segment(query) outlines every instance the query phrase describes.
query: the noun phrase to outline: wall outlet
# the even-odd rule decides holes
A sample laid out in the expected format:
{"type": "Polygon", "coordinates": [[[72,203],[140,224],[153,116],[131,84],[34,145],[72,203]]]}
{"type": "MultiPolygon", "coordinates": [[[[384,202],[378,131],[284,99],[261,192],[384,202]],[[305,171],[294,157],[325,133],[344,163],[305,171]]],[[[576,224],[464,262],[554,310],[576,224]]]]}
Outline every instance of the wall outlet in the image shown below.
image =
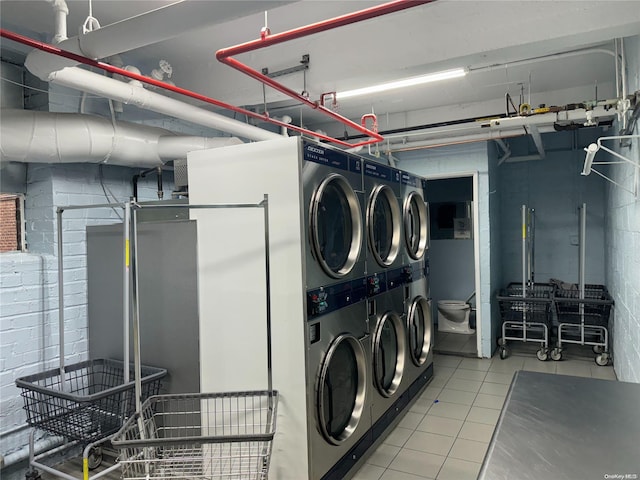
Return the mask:
{"type": "Polygon", "coordinates": [[[577,235],[570,235],[570,245],[573,246],[578,246],[579,244],[579,236],[577,235]]]}

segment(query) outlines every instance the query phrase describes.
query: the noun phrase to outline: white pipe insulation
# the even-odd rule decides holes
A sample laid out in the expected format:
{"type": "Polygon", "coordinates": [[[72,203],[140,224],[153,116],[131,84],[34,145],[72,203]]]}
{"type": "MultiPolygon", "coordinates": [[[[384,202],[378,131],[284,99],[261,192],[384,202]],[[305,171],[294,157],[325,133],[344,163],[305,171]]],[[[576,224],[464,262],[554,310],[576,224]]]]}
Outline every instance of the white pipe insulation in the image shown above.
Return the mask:
{"type": "Polygon", "coordinates": [[[114,125],[109,119],[90,115],[5,109],[0,117],[0,157],[2,161],[46,163],[99,163],[135,167],[145,167],[158,166],[168,161],[180,158],[186,158],[188,151],[213,148],[242,143],[237,137],[217,137],[209,138],[190,136],[176,136],[171,132],[160,128],[125,122],[118,122],[114,125]]]}
{"type": "Polygon", "coordinates": [[[280,135],[186,103],[148,90],[136,84],[126,83],[76,67],[68,67],[59,71],[51,73],[48,78],[50,82],[97,95],[159,113],[177,118],[200,125],[216,129],[241,137],[257,141],[282,138],[280,135]]]}
{"type": "Polygon", "coordinates": [[[69,13],[68,7],[65,0],[47,0],[47,2],[51,4],[54,10],[54,23],[55,21],[53,43],[58,44],[67,39],[67,16],[69,13]]]}

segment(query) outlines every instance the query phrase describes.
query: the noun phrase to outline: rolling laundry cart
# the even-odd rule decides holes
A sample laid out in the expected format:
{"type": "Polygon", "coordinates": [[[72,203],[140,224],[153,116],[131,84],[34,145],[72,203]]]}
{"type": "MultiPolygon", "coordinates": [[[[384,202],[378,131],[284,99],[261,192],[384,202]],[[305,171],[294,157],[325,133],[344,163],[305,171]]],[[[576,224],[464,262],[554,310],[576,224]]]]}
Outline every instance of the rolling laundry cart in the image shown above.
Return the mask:
{"type": "Polygon", "coordinates": [[[524,288],[520,284],[512,283],[496,297],[499,302],[502,324],[502,332],[498,342],[500,349],[499,353],[501,359],[505,359],[508,355],[507,341],[515,341],[540,343],[540,348],[536,353],[538,360],[543,361],[547,360],[549,355],[549,333],[551,329],[551,308],[554,286],[550,284],[533,284],[524,288]]]}
{"type": "MultiPolygon", "coordinates": [[[[65,366],[64,323],[65,316],[63,234],[62,216],[64,211],[97,208],[122,208],[124,213],[123,230],[123,273],[125,281],[125,297],[123,313],[123,328],[127,340],[129,329],[129,305],[128,301],[129,261],[128,253],[130,204],[110,204],[106,205],[71,206],[57,208],[58,248],[59,339],[59,367],[54,369],[16,379],[16,385],[21,388],[28,424],[34,428],[30,434],[29,449],[30,468],[26,475],[27,479],[35,480],[40,478],[39,469],[61,478],[72,480],[77,479],[44,463],[48,457],[80,449],[83,456],[83,480],[99,478],[120,467],[116,464],[90,477],[89,471],[99,466],[102,461],[102,448],[108,441],[111,435],[121,428],[125,420],[135,412],[135,386],[131,377],[132,369],[129,365],[129,355],[128,340],[124,345],[124,362],[108,359],[94,359],[65,366]],[[35,456],[34,437],[36,428],[65,438],[66,444],[35,456]]],[[[168,373],[165,369],[150,367],[140,367],[140,395],[145,398],[159,393],[161,379],[168,373]]]]}
{"type": "MultiPolygon", "coordinates": [[[[130,418],[112,439],[113,446],[121,451],[119,462],[122,468],[122,479],[127,480],[180,478],[189,479],[262,480],[267,479],[276,423],[278,394],[272,387],[271,328],[268,195],[258,204],[201,205],[180,205],[181,208],[264,208],[266,289],[267,359],[268,389],[260,391],[159,395],[140,402],[140,373],[136,370],[136,414],[130,418]]],[[[134,209],[133,233],[134,237],[134,280],[135,274],[136,221],[134,209]]],[[[140,362],[138,349],[134,343],[134,363],[138,369],[140,362]]],[[[138,317],[134,307],[134,337],[137,331],[138,317]]],[[[134,298],[137,290],[134,283],[134,298]]]]}
{"type": "Polygon", "coordinates": [[[586,203],[580,209],[580,247],[579,280],[578,290],[556,289],[554,300],[558,319],[557,340],[557,345],[550,353],[552,360],[562,360],[563,345],[569,344],[590,345],[596,355],[594,360],[598,366],[607,366],[611,359],[609,351],[609,330],[608,325],[611,308],[614,303],[606,288],[601,285],[593,285],[585,284],[586,244],[586,203]]]}
{"type": "Polygon", "coordinates": [[[535,224],[535,210],[523,204],[521,209],[522,231],[522,283],[510,283],[506,289],[501,290],[497,298],[500,308],[502,326],[501,331],[501,336],[498,340],[500,358],[505,359],[508,355],[507,341],[514,341],[539,343],[540,347],[535,354],[540,361],[548,360],[549,354],[549,334],[551,327],[551,305],[553,296],[554,286],[546,283],[534,283],[534,246],[535,224]]]}

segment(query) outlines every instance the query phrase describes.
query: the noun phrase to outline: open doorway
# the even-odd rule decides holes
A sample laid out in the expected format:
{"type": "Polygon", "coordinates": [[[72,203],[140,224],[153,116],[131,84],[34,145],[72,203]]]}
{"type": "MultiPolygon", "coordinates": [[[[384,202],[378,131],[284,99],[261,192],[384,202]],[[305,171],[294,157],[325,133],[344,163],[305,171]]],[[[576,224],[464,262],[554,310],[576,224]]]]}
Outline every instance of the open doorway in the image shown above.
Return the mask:
{"type": "Polygon", "coordinates": [[[477,173],[449,178],[431,178],[427,179],[426,198],[429,205],[431,242],[429,252],[430,275],[429,279],[435,329],[434,352],[444,354],[451,354],[470,357],[478,357],[481,334],[480,309],[477,309],[479,294],[479,280],[477,206],[477,173]]]}

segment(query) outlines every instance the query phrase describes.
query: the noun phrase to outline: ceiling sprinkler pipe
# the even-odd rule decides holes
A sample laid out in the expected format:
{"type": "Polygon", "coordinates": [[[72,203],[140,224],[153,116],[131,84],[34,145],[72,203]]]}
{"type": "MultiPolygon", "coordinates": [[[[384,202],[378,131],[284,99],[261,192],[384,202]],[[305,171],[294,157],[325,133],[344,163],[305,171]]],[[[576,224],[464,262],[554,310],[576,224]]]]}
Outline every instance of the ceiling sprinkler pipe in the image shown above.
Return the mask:
{"type": "MultiPolygon", "coordinates": [[[[46,79],[81,91],[92,93],[126,103],[132,103],[136,106],[227,132],[245,138],[258,141],[280,138],[280,135],[229,118],[146,90],[141,87],[132,86],[77,67],[71,67],[50,73],[46,79]],[[123,86],[129,88],[125,92],[123,86]]],[[[261,114],[217,100],[207,96],[119,68],[21,35],[4,29],[0,29],[0,36],[52,54],[67,58],[86,65],[126,77],[173,92],[256,119],[267,122],[314,137],[349,147],[353,145],[326,135],[320,135],[308,129],[278,121],[267,114],[261,114]]]]}
{"type": "Polygon", "coordinates": [[[397,0],[387,3],[287,31],[275,34],[266,34],[255,40],[216,51],[216,57],[219,61],[304,104],[338,121],[346,126],[366,135],[370,139],[354,144],[350,144],[342,140],[331,138],[326,140],[339,145],[352,148],[379,142],[384,139],[381,135],[362,126],[326,108],[317,101],[312,101],[282,84],[233,58],[233,56],[322,32],[377,17],[425,4],[430,3],[435,0],[422,0],[416,1],[397,0]]]}

